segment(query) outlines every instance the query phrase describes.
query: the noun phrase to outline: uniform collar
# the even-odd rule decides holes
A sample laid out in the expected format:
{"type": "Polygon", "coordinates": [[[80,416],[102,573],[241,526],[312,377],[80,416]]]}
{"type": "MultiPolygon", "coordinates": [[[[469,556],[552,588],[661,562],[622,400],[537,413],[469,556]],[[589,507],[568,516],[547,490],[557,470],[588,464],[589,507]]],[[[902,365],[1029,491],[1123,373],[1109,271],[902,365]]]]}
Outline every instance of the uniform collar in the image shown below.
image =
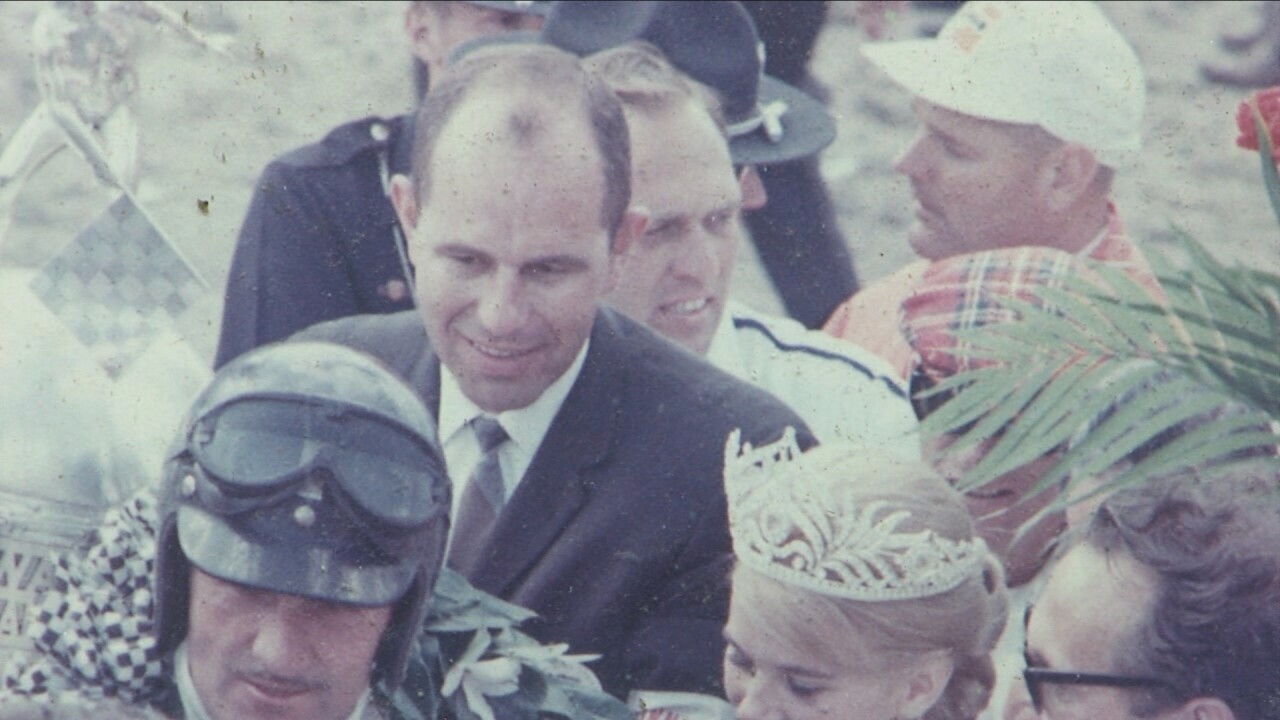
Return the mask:
{"type": "Polygon", "coordinates": [[[742,356],[735,331],[734,318],[742,308],[737,303],[730,301],[726,305],[713,336],[704,359],[715,367],[747,382],[751,381],[746,375],[746,369],[741,361],[742,356]]]}
{"type": "Polygon", "coordinates": [[[413,145],[416,114],[409,114],[393,119],[393,131],[390,138],[390,144],[389,167],[391,174],[397,174],[410,175],[412,169],[413,145]]]}

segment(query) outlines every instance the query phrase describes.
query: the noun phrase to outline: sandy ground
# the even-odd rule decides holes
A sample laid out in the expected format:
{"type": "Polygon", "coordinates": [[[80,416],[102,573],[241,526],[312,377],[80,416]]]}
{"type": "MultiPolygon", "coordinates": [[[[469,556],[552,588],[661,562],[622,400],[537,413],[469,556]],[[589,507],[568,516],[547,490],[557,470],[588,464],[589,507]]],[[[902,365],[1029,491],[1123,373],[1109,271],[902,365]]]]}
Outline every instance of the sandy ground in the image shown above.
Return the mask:
{"type": "MultiPolygon", "coordinates": [[[[143,98],[141,113],[143,179],[139,194],[154,219],[210,283],[211,292],[180,319],[180,330],[202,357],[211,356],[221,309],[220,297],[236,233],[257,174],[271,156],[319,137],[332,125],[364,115],[402,113],[410,104],[407,55],[399,28],[401,3],[173,3],[195,26],[233,31],[238,44],[231,58],[218,58],[150,25],[139,33],[137,65],[143,98]],[[198,211],[199,200],[208,201],[208,214],[198,211]]],[[[1175,222],[1197,236],[1224,258],[1280,270],[1280,237],[1259,186],[1255,156],[1234,148],[1233,111],[1244,92],[1203,82],[1196,65],[1219,52],[1213,41],[1224,24],[1249,24],[1257,3],[1117,2],[1104,6],[1136,48],[1148,72],[1149,116],[1145,158],[1119,176],[1115,196],[1132,233],[1153,253],[1169,246],[1175,222]]],[[[813,72],[828,86],[840,134],[822,161],[862,282],[875,280],[912,258],[902,236],[914,212],[907,184],[891,170],[892,161],[915,132],[906,94],[861,60],[857,49],[865,40],[844,3],[837,3],[817,50],[813,72]]],[[[12,228],[0,244],[0,265],[36,266],[45,262],[113,196],[94,182],[81,158],[65,152],[40,171],[19,199],[12,228]]],[[[4,143],[38,100],[30,60],[30,26],[42,3],[5,3],[0,6],[0,144],[4,143]]],[[[745,252],[735,290],[744,299],[769,311],[779,306],[752,253],[745,252]]],[[[901,38],[913,35],[922,12],[911,9],[891,29],[901,38]]]]}

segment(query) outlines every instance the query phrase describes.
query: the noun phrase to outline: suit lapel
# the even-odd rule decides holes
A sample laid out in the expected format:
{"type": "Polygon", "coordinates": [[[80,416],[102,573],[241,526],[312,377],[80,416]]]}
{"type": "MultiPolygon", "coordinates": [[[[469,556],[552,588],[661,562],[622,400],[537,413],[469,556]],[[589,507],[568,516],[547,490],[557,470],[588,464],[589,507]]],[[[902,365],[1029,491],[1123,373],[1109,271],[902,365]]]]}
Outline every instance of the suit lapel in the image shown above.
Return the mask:
{"type": "Polygon", "coordinates": [[[613,442],[617,420],[616,411],[625,386],[622,369],[626,367],[626,358],[620,356],[616,326],[607,314],[598,313],[593,329],[591,343],[580,374],[550,426],[528,469],[505,507],[493,531],[490,550],[471,579],[478,586],[504,598],[532,564],[539,559],[572,520],[589,497],[591,487],[588,469],[605,458],[613,442]]]}

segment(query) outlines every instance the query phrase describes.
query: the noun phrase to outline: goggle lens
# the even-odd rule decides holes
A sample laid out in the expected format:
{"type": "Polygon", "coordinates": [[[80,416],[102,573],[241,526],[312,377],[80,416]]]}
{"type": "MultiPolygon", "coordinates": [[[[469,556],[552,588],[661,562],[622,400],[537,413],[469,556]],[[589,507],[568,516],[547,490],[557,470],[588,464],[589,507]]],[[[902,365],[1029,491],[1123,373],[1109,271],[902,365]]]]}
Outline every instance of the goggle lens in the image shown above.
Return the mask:
{"type": "Polygon", "coordinates": [[[315,470],[326,470],[353,501],[376,517],[400,525],[414,525],[432,517],[438,500],[431,495],[432,484],[423,478],[441,475],[440,460],[410,430],[355,408],[324,404],[305,404],[290,400],[254,398],[228,404],[208,414],[197,423],[191,444],[196,461],[232,495],[252,495],[270,492],[315,470]]]}

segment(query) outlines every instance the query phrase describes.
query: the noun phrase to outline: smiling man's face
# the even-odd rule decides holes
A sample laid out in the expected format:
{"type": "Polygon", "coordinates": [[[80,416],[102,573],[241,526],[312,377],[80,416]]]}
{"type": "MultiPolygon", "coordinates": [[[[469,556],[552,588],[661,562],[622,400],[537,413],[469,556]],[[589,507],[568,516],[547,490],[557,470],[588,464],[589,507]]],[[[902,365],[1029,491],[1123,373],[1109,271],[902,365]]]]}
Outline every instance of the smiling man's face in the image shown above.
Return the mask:
{"type": "Polygon", "coordinates": [[[496,413],[530,405],[570,367],[591,332],[599,301],[613,285],[616,269],[609,231],[603,227],[604,167],[586,119],[566,118],[547,124],[531,144],[520,145],[511,139],[503,107],[506,101],[488,88],[463,101],[440,133],[429,170],[431,194],[418,216],[409,223],[409,249],[417,265],[418,304],[432,347],[457,380],[465,396],[486,412],[496,413]]]}
{"type": "Polygon", "coordinates": [[[623,257],[617,287],[607,300],[611,305],[696,354],[705,354],[724,310],[742,234],[740,215],[742,196],[724,136],[704,107],[692,98],[651,113],[629,108],[627,116],[632,138],[632,202],[650,213],[645,232],[623,257]]]}
{"type": "MultiPolygon", "coordinates": [[[[1032,523],[1033,519],[1057,497],[1052,490],[1032,494],[1043,475],[1058,462],[1059,453],[1050,453],[1002,475],[980,487],[965,491],[965,502],[974,518],[976,529],[991,550],[1001,557],[1009,585],[1016,586],[1029,581],[1047,560],[1047,550],[1065,529],[1065,515],[1061,512],[1048,513],[1032,523]]],[[[926,461],[953,484],[976,466],[995,443],[995,439],[989,439],[971,448],[957,451],[950,449],[955,439],[947,435],[926,438],[922,450],[926,461]]]]}

